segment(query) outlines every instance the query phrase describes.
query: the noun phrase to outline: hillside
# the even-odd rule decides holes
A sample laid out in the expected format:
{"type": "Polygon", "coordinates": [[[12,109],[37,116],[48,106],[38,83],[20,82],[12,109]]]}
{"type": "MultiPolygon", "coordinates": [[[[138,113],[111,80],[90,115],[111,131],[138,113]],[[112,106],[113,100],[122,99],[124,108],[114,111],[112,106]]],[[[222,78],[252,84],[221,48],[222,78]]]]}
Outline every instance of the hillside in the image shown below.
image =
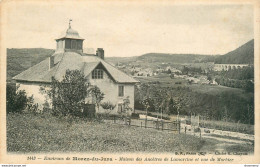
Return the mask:
{"type": "Polygon", "coordinates": [[[215,63],[218,64],[253,64],[254,62],[254,41],[253,39],[238,48],[224,55],[220,56],[215,59],[215,63]]]}
{"type": "Polygon", "coordinates": [[[133,64],[142,64],[143,67],[149,67],[156,66],[156,64],[166,63],[181,64],[186,63],[205,62],[212,62],[214,61],[216,56],[214,55],[208,55],[188,54],[179,54],[159,53],[148,53],[140,56],[126,57],[109,57],[105,58],[107,61],[113,64],[121,63],[126,64],[130,63],[133,64]]]}
{"type": "Polygon", "coordinates": [[[21,49],[15,49],[11,48],[13,49],[7,49],[7,80],[10,81],[11,79],[11,78],[25,70],[38,63],[45,59],[54,53],[54,50],[50,49],[39,48],[21,49]]]}
{"type": "Polygon", "coordinates": [[[207,55],[189,54],[175,54],[157,53],[148,53],[143,55],[142,55],[137,58],[139,60],[141,60],[151,62],[166,62],[183,63],[189,63],[198,62],[203,59],[210,56],[211,55],[207,55]]]}
{"type": "Polygon", "coordinates": [[[109,62],[110,63],[114,64],[119,63],[117,62],[124,63],[133,62],[137,60],[137,56],[132,56],[134,57],[105,57],[105,60],[109,62]]]}

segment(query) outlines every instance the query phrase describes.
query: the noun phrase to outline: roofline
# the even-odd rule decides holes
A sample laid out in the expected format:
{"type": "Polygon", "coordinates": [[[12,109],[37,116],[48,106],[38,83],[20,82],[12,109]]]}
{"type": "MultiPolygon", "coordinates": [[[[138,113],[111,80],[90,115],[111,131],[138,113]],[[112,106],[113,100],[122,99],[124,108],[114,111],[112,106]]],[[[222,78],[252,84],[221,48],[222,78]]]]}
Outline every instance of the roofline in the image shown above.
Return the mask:
{"type": "Polygon", "coordinates": [[[135,82],[117,82],[115,83],[122,84],[136,84],[141,82],[139,81],[135,82]]]}
{"type": "MultiPolygon", "coordinates": [[[[26,80],[16,79],[12,79],[15,80],[17,83],[17,81],[20,82],[37,83],[46,83],[44,84],[49,83],[49,84],[52,82],[48,81],[32,81],[26,80]]],[[[118,82],[114,80],[115,83],[120,84],[133,84],[140,83],[140,81],[134,82],[118,82]]]]}
{"type": "Polygon", "coordinates": [[[14,80],[17,82],[17,81],[20,82],[34,83],[45,83],[43,84],[49,83],[49,84],[52,82],[48,81],[31,81],[27,80],[15,79],[11,79],[14,80]]]}
{"type": "Polygon", "coordinates": [[[63,39],[75,39],[84,41],[85,39],[80,37],[78,38],[66,37],[63,37],[55,39],[55,41],[63,39]]]}

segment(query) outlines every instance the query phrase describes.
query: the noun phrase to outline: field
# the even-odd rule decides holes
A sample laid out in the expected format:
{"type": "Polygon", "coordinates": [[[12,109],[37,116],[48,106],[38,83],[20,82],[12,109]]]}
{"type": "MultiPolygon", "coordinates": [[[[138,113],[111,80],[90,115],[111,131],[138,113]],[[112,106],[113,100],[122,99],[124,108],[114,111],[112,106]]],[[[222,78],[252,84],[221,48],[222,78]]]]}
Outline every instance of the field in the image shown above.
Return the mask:
{"type": "MultiPolygon", "coordinates": [[[[147,129],[122,125],[93,121],[85,120],[81,118],[74,118],[72,122],[71,122],[64,118],[57,118],[47,114],[7,114],[7,152],[26,153],[39,152],[43,153],[54,152],[156,152],[160,153],[164,152],[187,151],[206,151],[213,152],[219,148],[221,143],[224,144],[214,139],[201,138],[191,135],[179,134],[156,130],[154,129],[147,129]]],[[[245,151],[252,152],[254,147],[242,144],[230,144],[230,143],[220,147],[227,151],[245,151]]]]}
{"type": "Polygon", "coordinates": [[[182,86],[188,87],[192,90],[197,92],[202,93],[214,95],[217,95],[221,93],[222,92],[231,92],[236,94],[239,96],[247,97],[246,96],[251,93],[245,93],[242,89],[234,88],[227,87],[219,85],[209,85],[203,84],[205,85],[199,84],[188,84],[187,80],[180,78],[173,78],[172,80],[168,74],[164,74],[162,75],[155,76],[149,77],[137,77],[135,78],[141,82],[141,83],[158,82],[162,85],[159,86],[166,87],[174,87],[172,88],[180,87],[184,87],[182,86]],[[175,84],[179,82],[181,82],[181,84],[175,84]]]}
{"type": "Polygon", "coordinates": [[[59,119],[48,115],[16,114],[7,114],[7,146],[8,152],[28,153],[29,152],[106,152],[163,152],[186,151],[199,151],[203,146],[205,141],[201,140],[197,137],[191,136],[188,137],[183,134],[175,134],[166,132],[162,132],[154,129],[147,129],[135,127],[129,127],[124,125],[120,125],[91,121],[87,121],[79,118],[74,120],[71,124],[65,119],[59,119]]]}

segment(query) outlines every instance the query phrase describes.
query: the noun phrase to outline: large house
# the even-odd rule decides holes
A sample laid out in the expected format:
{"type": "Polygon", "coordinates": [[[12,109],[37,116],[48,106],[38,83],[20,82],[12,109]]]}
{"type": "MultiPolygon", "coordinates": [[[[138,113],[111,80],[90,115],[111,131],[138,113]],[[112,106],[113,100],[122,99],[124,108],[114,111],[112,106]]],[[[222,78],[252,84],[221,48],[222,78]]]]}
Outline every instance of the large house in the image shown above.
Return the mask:
{"type": "MultiPolygon", "coordinates": [[[[53,77],[58,80],[62,80],[65,73],[67,69],[72,70],[78,70],[82,71],[87,78],[90,85],[94,85],[100,88],[101,91],[105,94],[104,98],[101,102],[110,102],[116,106],[113,112],[118,112],[122,111],[122,103],[125,98],[129,98],[130,102],[129,108],[130,107],[134,109],[134,86],[138,81],[119,70],[104,60],[104,51],[102,48],[98,48],[95,54],[89,54],[83,53],[83,43],[84,39],[79,36],[79,33],[71,28],[71,24],[64,35],[57,39],[56,40],[57,45],[55,53],[53,55],[32,67],[24,71],[13,78],[19,86],[19,89],[25,90],[28,96],[33,95],[35,102],[42,106],[46,102],[47,96],[40,91],[40,87],[44,86],[49,85],[53,77]]],[[[92,101],[88,98],[86,100],[89,104],[92,101]]]]}

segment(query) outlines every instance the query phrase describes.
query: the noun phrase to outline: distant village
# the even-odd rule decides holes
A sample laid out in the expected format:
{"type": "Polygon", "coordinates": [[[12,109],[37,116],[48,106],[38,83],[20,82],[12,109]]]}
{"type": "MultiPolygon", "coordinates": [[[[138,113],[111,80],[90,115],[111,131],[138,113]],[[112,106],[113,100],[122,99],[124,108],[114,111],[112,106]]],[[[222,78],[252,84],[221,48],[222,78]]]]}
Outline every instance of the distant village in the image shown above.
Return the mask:
{"type": "Polygon", "coordinates": [[[208,84],[217,85],[217,83],[214,79],[212,80],[207,77],[207,74],[211,71],[227,71],[231,69],[239,69],[250,66],[248,65],[250,64],[215,64],[214,62],[200,63],[189,63],[177,64],[167,63],[163,62],[159,64],[156,64],[155,67],[146,67],[142,65],[141,66],[142,62],[126,63],[119,62],[114,65],[118,68],[123,71],[129,75],[136,77],[136,78],[141,77],[151,77],[166,74],[170,75],[171,77],[184,79],[195,84],[208,84]],[[199,70],[201,75],[184,74],[183,71],[184,68],[193,68],[199,70]]]}

